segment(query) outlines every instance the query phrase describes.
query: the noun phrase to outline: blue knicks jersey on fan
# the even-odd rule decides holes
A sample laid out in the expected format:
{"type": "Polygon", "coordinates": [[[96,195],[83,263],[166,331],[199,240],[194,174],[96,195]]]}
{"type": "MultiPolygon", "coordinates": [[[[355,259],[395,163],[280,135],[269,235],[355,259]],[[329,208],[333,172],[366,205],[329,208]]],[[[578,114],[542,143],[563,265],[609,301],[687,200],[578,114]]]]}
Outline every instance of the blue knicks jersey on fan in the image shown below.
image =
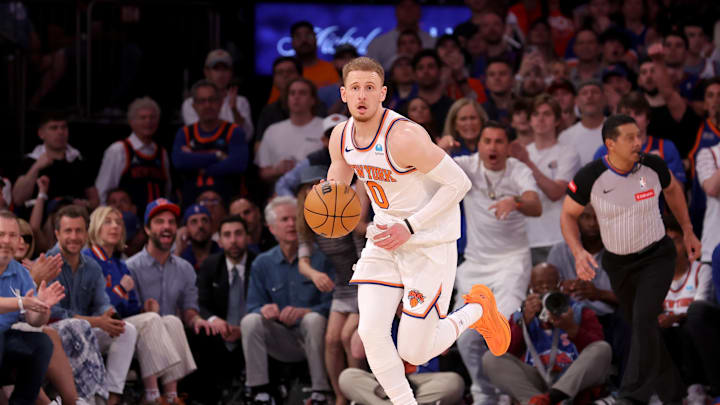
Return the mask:
{"type": "MultiPolygon", "coordinates": [[[[340,145],[343,158],[353,169],[356,176],[364,183],[375,213],[374,224],[389,224],[402,221],[423,208],[431,199],[440,185],[433,181],[413,167],[402,167],[394,161],[388,146],[388,137],[393,136],[403,136],[402,132],[398,131],[399,122],[408,122],[412,125],[417,125],[403,116],[389,109],[383,109],[380,123],[370,143],[366,145],[358,145],[355,139],[356,130],[353,117],[344,124],[340,145]]],[[[460,218],[459,205],[438,214],[431,224],[415,233],[408,243],[418,244],[454,241],[460,236],[460,218]]]]}

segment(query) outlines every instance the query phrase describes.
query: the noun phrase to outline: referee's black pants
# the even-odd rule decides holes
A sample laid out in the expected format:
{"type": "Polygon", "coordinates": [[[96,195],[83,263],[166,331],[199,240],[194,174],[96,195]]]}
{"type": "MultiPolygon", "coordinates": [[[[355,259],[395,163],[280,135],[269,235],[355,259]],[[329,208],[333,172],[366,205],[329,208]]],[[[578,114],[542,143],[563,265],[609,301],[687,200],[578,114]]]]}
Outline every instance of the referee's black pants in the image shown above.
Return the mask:
{"type": "Polygon", "coordinates": [[[613,290],[618,298],[621,312],[631,327],[631,338],[629,356],[620,389],[619,397],[646,404],[653,393],[657,393],[664,404],[680,404],[686,392],[681,377],[666,347],[657,319],[673,278],[676,254],[673,242],[667,236],[638,253],[626,255],[618,255],[607,252],[603,255],[602,264],[609,276],[613,290]]]}

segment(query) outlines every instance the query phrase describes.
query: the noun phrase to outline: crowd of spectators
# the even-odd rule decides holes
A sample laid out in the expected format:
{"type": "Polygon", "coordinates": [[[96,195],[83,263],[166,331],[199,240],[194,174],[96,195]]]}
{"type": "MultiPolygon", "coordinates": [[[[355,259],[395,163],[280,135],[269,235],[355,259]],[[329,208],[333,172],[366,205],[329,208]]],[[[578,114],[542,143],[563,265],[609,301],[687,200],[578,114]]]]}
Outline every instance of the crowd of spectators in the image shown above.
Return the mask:
{"type": "MultiPolygon", "coordinates": [[[[109,145],[96,168],[72,145],[66,115],[49,111],[34,123],[40,143],[0,183],[0,383],[0,404],[48,404],[129,403],[127,376],[135,374],[144,404],[278,403],[288,398],[284,363],[299,363],[310,404],[389,404],[388,398],[368,370],[358,333],[357,290],[347,284],[365,241],[364,231],[373,214],[361,181],[354,185],[363,207],[361,224],[346,238],[329,239],[313,233],[304,221],[302,205],[311,186],[323,179],[330,162],[328,144],[331,131],[349,115],[339,95],[343,65],[360,54],[352,44],[339,44],[330,63],[319,58],[313,21],[299,21],[288,28],[295,57],[278,57],[272,65],[272,85],[255,121],[249,103],[234,83],[233,55],[222,49],[211,50],[204,61],[203,78],[195,83],[182,106],[162,106],[165,111],[179,108],[184,125],[178,128],[170,151],[157,141],[161,107],[152,98],[140,95],[127,108],[128,137],[109,145]]],[[[660,155],[685,190],[696,235],[702,240],[702,260],[690,263],[682,242],[682,230],[661,204],[668,236],[677,243],[676,271],[663,308],[657,308],[658,323],[687,392],[688,405],[720,403],[720,107],[720,16],[712,6],[682,7],[676,1],[592,0],[567,5],[559,0],[519,0],[503,7],[486,0],[465,0],[472,18],[459,22],[452,33],[435,38],[420,28],[422,6],[413,0],[398,0],[395,11],[398,26],[372,40],[366,51],[386,68],[387,94],[384,104],[422,125],[473,181],[462,205],[462,237],[458,240],[457,307],[461,293],[477,282],[491,287],[500,311],[511,320],[512,340],[508,354],[493,357],[479,334],[466,332],[456,342],[463,366],[447,368],[441,357],[419,366],[405,364],[408,376],[419,403],[553,405],[567,400],[612,405],[628,361],[630,333],[607,274],[599,267],[592,281],[579,280],[570,249],[560,233],[560,212],[567,187],[580,167],[607,155],[600,131],[607,115],[619,113],[633,117],[639,127],[643,153],[660,155]]],[[[592,205],[587,206],[578,221],[582,246],[599,262],[605,251],[592,205]]]]}

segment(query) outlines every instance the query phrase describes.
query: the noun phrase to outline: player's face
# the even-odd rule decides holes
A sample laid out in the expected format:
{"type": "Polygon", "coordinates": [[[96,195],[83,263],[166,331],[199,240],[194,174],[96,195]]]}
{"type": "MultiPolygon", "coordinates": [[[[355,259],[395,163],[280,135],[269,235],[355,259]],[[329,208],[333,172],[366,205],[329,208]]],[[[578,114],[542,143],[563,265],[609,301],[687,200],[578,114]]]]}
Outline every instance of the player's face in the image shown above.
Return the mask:
{"type": "Polygon", "coordinates": [[[279,243],[288,243],[297,241],[296,220],[296,206],[288,204],[276,206],[274,209],[276,216],[275,220],[269,227],[271,232],[275,237],[279,243]]]}
{"type": "Polygon", "coordinates": [[[555,134],[559,121],[552,109],[548,104],[542,104],[533,111],[531,115],[530,124],[534,134],[546,134],[551,133],[555,134]]]}
{"type": "Polygon", "coordinates": [[[509,154],[509,146],[508,135],[504,130],[497,128],[486,128],[481,133],[480,139],[478,143],[478,150],[480,158],[487,169],[495,171],[502,170],[505,168],[506,161],[509,154]]]}
{"type": "Polygon", "coordinates": [[[609,153],[613,155],[613,158],[628,162],[638,162],[642,148],[642,140],[638,126],[633,123],[628,123],[617,127],[618,135],[615,139],[608,139],[606,143],[609,153]]]}
{"type": "Polygon", "coordinates": [[[458,110],[455,120],[455,127],[461,138],[466,142],[475,142],[480,133],[481,127],[481,119],[475,107],[471,104],[467,104],[458,110]]]}
{"type": "Polygon", "coordinates": [[[345,85],[341,87],[341,97],[343,101],[347,103],[348,108],[353,118],[358,121],[363,122],[370,121],[379,110],[385,98],[387,90],[377,72],[371,71],[363,71],[355,70],[348,73],[345,81],[345,85]]]}

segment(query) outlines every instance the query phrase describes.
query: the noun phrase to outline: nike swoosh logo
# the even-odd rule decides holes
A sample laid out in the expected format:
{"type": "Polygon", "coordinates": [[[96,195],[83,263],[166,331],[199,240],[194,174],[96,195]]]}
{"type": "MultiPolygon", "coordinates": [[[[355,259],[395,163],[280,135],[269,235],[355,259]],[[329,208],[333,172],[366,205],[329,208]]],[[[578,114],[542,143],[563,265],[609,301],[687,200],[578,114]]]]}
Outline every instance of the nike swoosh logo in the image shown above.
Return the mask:
{"type": "Polygon", "coordinates": [[[345,151],[346,152],[350,152],[355,149],[348,149],[346,146],[345,151]]]}
{"type": "Polygon", "coordinates": [[[603,189],[603,193],[606,194],[614,190],[615,189],[608,189],[610,190],[603,189]]]}

